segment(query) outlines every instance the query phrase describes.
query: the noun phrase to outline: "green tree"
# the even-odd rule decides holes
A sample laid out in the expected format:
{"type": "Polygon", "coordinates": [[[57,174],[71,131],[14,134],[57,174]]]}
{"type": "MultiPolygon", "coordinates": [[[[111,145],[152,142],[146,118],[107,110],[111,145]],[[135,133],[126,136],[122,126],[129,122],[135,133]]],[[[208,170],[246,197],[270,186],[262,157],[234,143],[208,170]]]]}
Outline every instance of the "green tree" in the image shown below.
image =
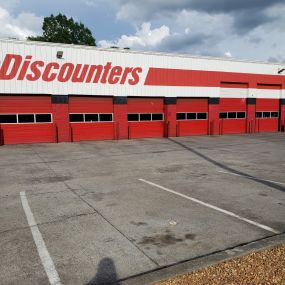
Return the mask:
{"type": "Polygon", "coordinates": [[[50,17],[45,17],[43,23],[42,29],[43,31],[43,35],[34,37],[31,36],[26,39],[33,41],[39,41],[59,43],[73,44],[82,45],[96,46],[96,42],[94,37],[92,35],[91,31],[80,22],[80,23],[75,22],[72,17],[68,19],[65,15],[59,14],[55,17],[52,13],[50,17]]]}

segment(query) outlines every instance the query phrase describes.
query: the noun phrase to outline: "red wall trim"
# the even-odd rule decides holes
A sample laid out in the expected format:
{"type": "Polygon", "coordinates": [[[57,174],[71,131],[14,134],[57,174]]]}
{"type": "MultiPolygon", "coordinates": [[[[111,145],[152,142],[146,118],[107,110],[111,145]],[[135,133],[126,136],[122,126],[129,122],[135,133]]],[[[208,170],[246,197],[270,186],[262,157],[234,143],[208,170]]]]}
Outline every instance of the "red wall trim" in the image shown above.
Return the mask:
{"type": "Polygon", "coordinates": [[[257,88],[260,89],[271,89],[278,90],[282,89],[282,88],[281,84],[269,84],[257,83],[257,88]]]}
{"type": "Polygon", "coordinates": [[[285,77],[281,75],[273,75],[253,74],[245,73],[223,72],[214,71],[194,70],[171,69],[159,68],[154,68],[150,68],[145,81],[144,85],[159,86],[193,86],[216,87],[220,87],[221,81],[226,82],[232,82],[249,83],[250,86],[256,86],[257,82],[265,84],[273,84],[282,85],[285,89],[285,77]]]}

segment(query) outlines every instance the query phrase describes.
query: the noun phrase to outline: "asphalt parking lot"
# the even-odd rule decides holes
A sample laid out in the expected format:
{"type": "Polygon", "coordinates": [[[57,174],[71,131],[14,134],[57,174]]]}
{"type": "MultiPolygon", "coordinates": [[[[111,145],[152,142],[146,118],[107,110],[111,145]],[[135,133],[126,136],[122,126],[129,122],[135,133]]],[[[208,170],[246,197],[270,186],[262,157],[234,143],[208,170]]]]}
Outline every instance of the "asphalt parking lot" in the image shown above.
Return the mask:
{"type": "Polygon", "coordinates": [[[0,146],[0,284],[103,284],[114,283],[118,280],[127,280],[132,276],[169,266],[198,257],[285,232],[285,133],[272,134],[240,135],[211,137],[186,137],[182,138],[70,143],[0,146]]]}

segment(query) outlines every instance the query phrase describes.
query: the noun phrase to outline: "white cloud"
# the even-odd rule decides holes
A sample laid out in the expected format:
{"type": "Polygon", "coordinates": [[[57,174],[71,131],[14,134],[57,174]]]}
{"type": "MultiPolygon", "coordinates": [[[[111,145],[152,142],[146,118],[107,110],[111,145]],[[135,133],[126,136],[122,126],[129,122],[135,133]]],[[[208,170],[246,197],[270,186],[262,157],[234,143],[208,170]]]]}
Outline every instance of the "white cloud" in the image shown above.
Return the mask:
{"type": "Polygon", "coordinates": [[[117,46],[119,47],[142,48],[148,49],[149,48],[154,48],[160,44],[164,40],[170,36],[170,31],[168,27],[164,25],[158,28],[152,29],[151,28],[151,24],[148,22],[142,24],[140,29],[136,31],[134,35],[122,35],[118,40],[112,41],[106,41],[104,40],[99,42],[99,45],[103,47],[117,46]]]}
{"type": "Polygon", "coordinates": [[[97,7],[98,5],[99,4],[91,0],[83,0],[83,3],[90,7],[97,7]]]}
{"type": "Polygon", "coordinates": [[[228,51],[224,53],[225,57],[231,58],[232,56],[231,52],[229,51],[228,51]]]}
{"type": "Polygon", "coordinates": [[[20,2],[20,0],[0,0],[0,7],[4,8],[5,9],[10,11],[11,10],[17,6],[20,2]]]}
{"type": "Polygon", "coordinates": [[[35,15],[31,13],[24,13],[26,12],[21,13],[15,17],[7,10],[1,7],[0,8],[0,38],[10,38],[25,39],[29,36],[33,36],[39,33],[41,29],[42,23],[42,18],[35,15]]]}

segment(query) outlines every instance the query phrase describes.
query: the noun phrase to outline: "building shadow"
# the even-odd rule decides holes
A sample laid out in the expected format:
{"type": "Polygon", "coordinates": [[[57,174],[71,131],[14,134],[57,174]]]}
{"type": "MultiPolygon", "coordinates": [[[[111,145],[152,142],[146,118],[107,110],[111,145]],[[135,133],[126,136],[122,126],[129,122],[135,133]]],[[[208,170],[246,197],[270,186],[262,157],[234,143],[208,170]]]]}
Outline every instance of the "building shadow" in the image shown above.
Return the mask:
{"type": "Polygon", "coordinates": [[[285,187],[282,186],[276,183],[266,180],[261,179],[250,175],[244,172],[235,169],[215,160],[196,150],[186,145],[171,138],[168,138],[168,140],[176,144],[194,154],[201,158],[218,167],[224,170],[234,174],[239,175],[247,179],[252,180],[256,182],[276,190],[280,191],[285,192],[285,187]]]}
{"type": "Polygon", "coordinates": [[[112,259],[107,257],[108,258],[103,258],[99,263],[96,275],[93,279],[86,284],[87,285],[119,285],[119,282],[117,282],[118,278],[114,262],[112,259]]]}

